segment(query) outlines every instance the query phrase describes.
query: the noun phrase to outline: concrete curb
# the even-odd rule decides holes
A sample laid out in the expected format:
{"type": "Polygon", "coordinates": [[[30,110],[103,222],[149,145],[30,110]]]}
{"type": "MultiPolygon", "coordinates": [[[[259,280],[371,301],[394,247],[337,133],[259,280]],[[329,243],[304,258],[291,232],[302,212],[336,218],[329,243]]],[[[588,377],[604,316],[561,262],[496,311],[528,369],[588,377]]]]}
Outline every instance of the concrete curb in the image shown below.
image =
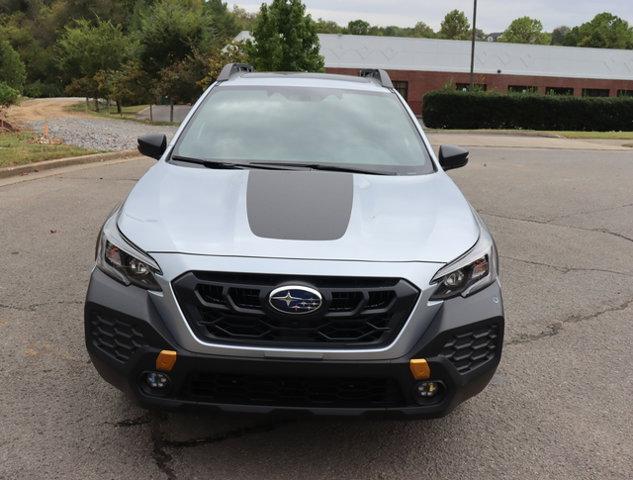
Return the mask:
{"type": "Polygon", "coordinates": [[[0,168],[0,178],[4,178],[28,174],[51,169],[83,164],[96,163],[112,160],[129,158],[141,155],[137,150],[125,150],[121,151],[95,154],[81,156],[56,159],[22,165],[0,168]]]}
{"type": "Polygon", "coordinates": [[[519,137],[548,138],[567,139],[567,137],[550,132],[542,131],[516,130],[481,130],[473,129],[475,130],[452,129],[436,129],[424,128],[425,132],[430,135],[435,134],[460,135],[502,136],[519,137]]]}

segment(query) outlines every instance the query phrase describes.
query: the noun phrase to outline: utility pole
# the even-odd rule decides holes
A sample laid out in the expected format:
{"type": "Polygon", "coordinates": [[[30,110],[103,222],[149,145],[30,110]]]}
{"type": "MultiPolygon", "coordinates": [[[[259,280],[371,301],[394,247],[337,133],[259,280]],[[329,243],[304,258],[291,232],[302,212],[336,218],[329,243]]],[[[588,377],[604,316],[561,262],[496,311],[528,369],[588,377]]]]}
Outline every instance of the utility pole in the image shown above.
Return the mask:
{"type": "Polygon", "coordinates": [[[470,75],[470,90],[473,91],[475,86],[474,71],[475,54],[476,34],[477,7],[477,0],[474,0],[473,18],[472,31],[471,58],[470,75]]]}

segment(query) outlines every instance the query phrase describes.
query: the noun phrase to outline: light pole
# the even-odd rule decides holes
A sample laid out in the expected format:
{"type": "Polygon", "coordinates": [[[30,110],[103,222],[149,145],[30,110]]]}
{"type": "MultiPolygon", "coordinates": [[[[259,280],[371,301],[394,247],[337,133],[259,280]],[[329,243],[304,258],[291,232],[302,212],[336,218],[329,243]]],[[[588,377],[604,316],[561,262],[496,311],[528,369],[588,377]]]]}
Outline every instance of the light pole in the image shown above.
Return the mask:
{"type": "Polygon", "coordinates": [[[470,90],[473,91],[475,83],[474,76],[475,49],[476,39],[476,30],[477,8],[477,0],[474,0],[473,18],[472,33],[471,55],[470,76],[470,90]]]}

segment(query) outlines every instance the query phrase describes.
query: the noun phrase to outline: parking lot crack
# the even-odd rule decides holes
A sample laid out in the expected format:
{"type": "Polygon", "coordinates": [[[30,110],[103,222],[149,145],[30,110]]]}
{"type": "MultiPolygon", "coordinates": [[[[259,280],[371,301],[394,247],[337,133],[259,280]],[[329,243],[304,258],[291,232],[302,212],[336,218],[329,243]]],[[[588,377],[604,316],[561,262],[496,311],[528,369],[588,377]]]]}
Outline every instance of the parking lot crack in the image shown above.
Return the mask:
{"type": "Polygon", "coordinates": [[[546,223],[550,223],[554,224],[553,222],[567,218],[597,213],[605,212],[622,208],[632,207],[633,203],[628,203],[626,204],[604,208],[584,211],[566,214],[561,216],[555,217],[547,221],[546,223]]]}
{"type": "Polygon", "coordinates": [[[135,418],[122,420],[113,424],[117,427],[122,427],[124,428],[145,425],[151,423],[152,419],[150,415],[145,414],[135,418]]]}
{"type": "Polygon", "coordinates": [[[605,314],[610,313],[623,311],[633,305],[633,298],[628,300],[617,305],[603,308],[589,314],[581,315],[572,315],[559,322],[555,322],[549,325],[543,330],[536,334],[520,334],[504,343],[509,346],[529,343],[557,335],[564,330],[564,325],[586,321],[595,319],[605,314]]]}
{"type": "Polygon", "coordinates": [[[548,267],[558,271],[564,274],[577,271],[580,272],[591,272],[606,273],[625,276],[628,277],[633,277],[633,274],[628,273],[624,272],[606,269],[593,268],[585,267],[569,267],[551,264],[543,262],[533,261],[510,256],[500,255],[500,259],[506,259],[520,262],[525,263],[531,265],[548,267]]]}
{"type": "Polygon", "coordinates": [[[161,422],[166,419],[165,414],[160,412],[152,412],[150,415],[138,417],[138,418],[120,422],[125,427],[147,423],[151,425],[152,458],[160,471],[165,474],[167,480],[176,480],[177,476],[171,465],[173,458],[168,452],[169,449],[182,449],[217,443],[232,439],[242,438],[249,435],[269,432],[281,426],[295,421],[286,419],[282,421],[278,420],[274,420],[263,423],[237,428],[209,436],[185,440],[169,440],[165,438],[160,428],[161,422]]]}
{"type": "Polygon", "coordinates": [[[25,306],[24,307],[20,306],[5,304],[0,304],[0,309],[6,309],[24,312],[35,312],[38,308],[43,306],[60,305],[82,305],[85,303],[83,301],[61,300],[63,301],[50,302],[36,303],[25,306]]]}
{"type": "Polygon", "coordinates": [[[164,445],[174,449],[195,447],[203,445],[212,444],[243,437],[249,435],[269,432],[279,427],[279,426],[288,424],[291,421],[288,420],[284,421],[273,421],[239,428],[204,437],[185,440],[181,440],[173,441],[165,440],[164,445]]]}
{"type": "Polygon", "coordinates": [[[478,212],[479,214],[491,217],[503,219],[523,222],[540,224],[547,225],[552,220],[544,220],[530,219],[515,217],[506,216],[502,215],[485,212],[480,210],[478,212]]]}
{"type": "Polygon", "coordinates": [[[633,242],[633,238],[627,236],[617,232],[614,232],[605,228],[601,228],[593,230],[618,237],[619,238],[626,240],[630,242],[633,242]]]}
{"type": "Polygon", "coordinates": [[[160,429],[160,421],[165,418],[164,414],[156,412],[152,412],[151,417],[151,425],[152,457],[159,470],[164,474],[168,480],[176,480],[177,477],[171,465],[172,457],[166,450],[166,443],[160,429]]]}
{"type": "Polygon", "coordinates": [[[545,338],[555,336],[563,330],[563,325],[560,321],[547,326],[544,330],[536,334],[520,334],[516,337],[507,342],[506,341],[506,345],[513,345],[529,343],[545,338]]]}
{"type": "Polygon", "coordinates": [[[15,310],[15,311],[26,312],[31,312],[35,310],[28,308],[30,307],[21,307],[12,305],[4,304],[0,304],[0,309],[15,310]]]}
{"type": "MultiPolygon", "coordinates": [[[[580,215],[610,210],[612,209],[606,209],[604,210],[599,210],[592,212],[583,212],[554,218],[547,220],[540,220],[520,218],[488,213],[481,211],[479,213],[486,216],[508,220],[530,223],[534,223],[542,225],[549,225],[563,228],[573,230],[595,232],[601,233],[614,236],[618,238],[633,242],[633,238],[617,232],[615,232],[605,228],[586,228],[578,226],[555,223],[555,221],[576,215],[580,215]]],[[[626,204],[616,208],[621,208],[633,206],[633,204],[626,204]]]]}

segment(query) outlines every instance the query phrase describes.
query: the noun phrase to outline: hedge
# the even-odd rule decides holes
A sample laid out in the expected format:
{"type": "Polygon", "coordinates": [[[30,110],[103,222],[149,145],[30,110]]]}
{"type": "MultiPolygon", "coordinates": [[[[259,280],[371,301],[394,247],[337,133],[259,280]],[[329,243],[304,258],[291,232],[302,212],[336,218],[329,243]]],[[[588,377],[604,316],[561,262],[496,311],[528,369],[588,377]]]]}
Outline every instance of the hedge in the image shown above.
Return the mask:
{"type": "Polygon", "coordinates": [[[633,131],[633,97],[612,97],[596,98],[526,94],[504,94],[493,92],[434,91],[425,95],[423,101],[423,120],[426,126],[433,128],[474,129],[514,129],[592,131],[633,131]]]}

